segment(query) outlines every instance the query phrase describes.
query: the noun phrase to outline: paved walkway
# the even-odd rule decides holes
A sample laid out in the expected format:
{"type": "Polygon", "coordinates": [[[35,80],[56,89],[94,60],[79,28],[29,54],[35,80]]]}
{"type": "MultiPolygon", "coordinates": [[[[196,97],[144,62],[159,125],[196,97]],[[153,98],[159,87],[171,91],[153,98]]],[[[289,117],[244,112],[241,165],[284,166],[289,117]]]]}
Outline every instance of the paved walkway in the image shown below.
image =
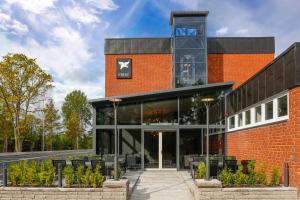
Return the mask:
{"type": "Polygon", "coordinates": [[[169,170],[171,171],[146,171],[141,175],[139,180],[135,188],[132,193],[131,200],[187,200],[192,200],[194,199],[185,182],[180,172],[169,170]]]}

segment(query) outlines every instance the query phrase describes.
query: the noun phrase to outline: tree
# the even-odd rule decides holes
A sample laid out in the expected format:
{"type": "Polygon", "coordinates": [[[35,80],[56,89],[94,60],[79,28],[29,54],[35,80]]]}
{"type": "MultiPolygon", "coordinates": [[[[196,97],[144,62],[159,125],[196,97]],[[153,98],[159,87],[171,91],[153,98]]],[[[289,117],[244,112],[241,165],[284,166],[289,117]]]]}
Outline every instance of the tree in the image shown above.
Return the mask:
{"type": "Polygon", "coordinates": [[[3,152],[7,152],[8,150],[8,142],[9,138],[13,135],[13,126],[11,120],[9,118],[9,113],[8,115],[7,111],[3,105],[3,104],[0,103],[0,136],[2,137],[3,141],[3,152]]]}
{"type": "Polygon", "coordinates": [[[73,131],[73,128],[67,125],[71,123],[74,123],[75,118],[78,117],[79,122],[79,126],[78,133],[76,133],[76,147],[78,150],[79,146],[79,139],[89,125],[91,125],[91,115],[92,117],[91,109],[86,96],[83,92],[79,90],[75,90],[68,94],[65,98],[65,100],[62,106],[62,111],[64,119],[65,125],[66,123],[67,128],[72,128],[73,131]]]}
{"type": "Polygon", "coordinates": [[[54,103],[52,99],[50,99],[50,100],[46,105],[44,111],[44,119],[45,129],[47,132],[46,142],[47,146],[47,150],[53,151],[53,137],[57,131],[60,127],[60,125],[59,121],[60,117],[57,109],[55,109],[54,103]]]}
{"type": "Polygon", "coordinates": [[[74,112],[72,112],[67,120],[66,127],[67,129],[66,134],[68,138],[72,141],[73,148],[75,149],[79,149],[79,138],[81,134],[80,125],[80,119],[78,115],[74,112]]]}
{"type": "Polygon", "coordinates": [[[13,125],[14,129],[15,147],[15,151],[18,152],[22,151],[22,143],[24,138],[22,136],[19,127],[21,119],[26,125],[27,117],[29,112],[34,112],[32,104],[33,105],[39,102],[39,97],[43,96],[51,86],[52,79],[51,75],[44,72],[37,64],[35,59],[28,58],[23,54],[7,54],[0,63],[0,99],[3,101],[13,125]]]}

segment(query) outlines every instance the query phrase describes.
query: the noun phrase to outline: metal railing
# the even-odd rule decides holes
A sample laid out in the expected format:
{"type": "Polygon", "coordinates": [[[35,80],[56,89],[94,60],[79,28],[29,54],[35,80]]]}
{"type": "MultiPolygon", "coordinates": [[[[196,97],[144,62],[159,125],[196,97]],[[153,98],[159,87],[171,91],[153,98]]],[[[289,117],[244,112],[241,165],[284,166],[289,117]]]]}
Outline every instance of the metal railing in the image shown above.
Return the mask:
{"type": "Polygon", "coordinates": [[[76,156],[90,154],[94,154],[94,150],[88,149],[90,150],[74,150],[54,151],[49,151],[31,152],[11,153],[1,153],[0,156],[0,186],[4,185],[3,184],[3,180],[7,178],[8,177],[3,177],[4,173],[8,172],[7,171],[7,167],[10,163],[15,162],[29,160],[27,161],[33,160],[40,161],[53,157],[65,158],[69,156],[76,156]]]}

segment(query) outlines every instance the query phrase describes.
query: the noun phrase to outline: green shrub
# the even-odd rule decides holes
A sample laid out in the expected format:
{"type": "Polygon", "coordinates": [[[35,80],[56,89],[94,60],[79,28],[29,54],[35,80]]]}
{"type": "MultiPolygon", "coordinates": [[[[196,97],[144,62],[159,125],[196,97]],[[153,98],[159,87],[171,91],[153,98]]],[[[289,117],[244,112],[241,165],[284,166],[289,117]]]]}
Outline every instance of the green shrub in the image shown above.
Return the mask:
{"type": "Polygon", "coordinates": [[[40,163],[40,169],[38,173],[38,186],[46,186],[48,187],[53,185],[55,178],[55,169],[52,164],[51,160],[47,160],[40,163]]]}
{"type": "Polygon", "coordinates": [[[196,173],[197,174],[195,174],[197,179],[204,179],[206,176],[206,167],[204,163],[202,161],[198,166],[196,173]]]}
{"type": "Polygon", "coordinates": [[[74,184],[75,180],[75,176],[74,169],[72,166],[66,166],[64,169],[63,173],[66,185],[68,186],[66,187],[70,187],[74,184]]]}
{"type": "Polygon", "coordinates": [[[99,165],[96,165],[95,171],[92,178],[92,187],[95,188],[101,187],[103,183],[104,179],[103,175],[101,173],[101,169],[99,165]]]}
{"type": "Polygon", "coordinates": [[[250,161],[247,166],[248,170],[247,170],[249,174],[248,175],[247,180],[247,184],[249,185],[253,185],[257,184],[257,175],[255,171],[255,161],[250,161]]]}
{"type": "Polygon", "coordinates": [[[226,168],[220,173],[220,179],[222,182],[224,186],[229,186],[234,184],[234,173],[230,172],[232,171],[226,168]]]}
{"type": "Polygon", "coordinates": [[[262,163],[260,167],[256,172],[256,176],[257,180],[256,183],[259,184],[263,185],[267,185],[267,174],[266,176],[267,165],[266,163],[262,163]]]}
{"type": "Polygon", "coordinates": [[[94,176],[92,169],[90,165],[85,172],[84,176],[83,176],[82,180],[84,187],[88,188],[91,187],[93,179],[93,174],[94,176]]]}
{"type": "Polygon", "coordinates": [[[40,169],[39,168],[39,164],[38,166],[35,160],[32,160],[29,164],[27,169],[26,176],[28,185],[34,186],[38,186],[38,173],[40,169]]]}
{"type": "Polygon", "coordinates": [[[11,184],[13,186],[18,186],[20,185],[22,173],[19,163],[11,163],[8,167],[8,180],[11,184]]]}
{"type": "Polygon", "coordinates": [[[78,187],[82,187],[83,182],[84,170],[84,166],[80,165],[79,165],[76,170],[75,172],[76,182],[78,185],[78,187]]]}
{"type": "Polygon", "coordinates": [[[278,167],[274,166],[273,165],[272,171],[270,184],[271,186],[275,186],[279,185],[280,177],[280,173],[278,167]]]}
{"type": "MultiPolygon", "coordinates": [[[[118,165],[118,178],[121,178],[122,176],[122,170],[120,165],[118,165]]],[[[113,169],[111,172],[111,173],[114,178],[114,176],[115,174],[113,169]]]]}
{"type": "Polygon", "coordinates": [[[247,175],[243,173],[243,167],[241,166],[240,165],[234,176],[234,184],[238,186],[240,186],[248,183],[248,177],[247,175]]]}

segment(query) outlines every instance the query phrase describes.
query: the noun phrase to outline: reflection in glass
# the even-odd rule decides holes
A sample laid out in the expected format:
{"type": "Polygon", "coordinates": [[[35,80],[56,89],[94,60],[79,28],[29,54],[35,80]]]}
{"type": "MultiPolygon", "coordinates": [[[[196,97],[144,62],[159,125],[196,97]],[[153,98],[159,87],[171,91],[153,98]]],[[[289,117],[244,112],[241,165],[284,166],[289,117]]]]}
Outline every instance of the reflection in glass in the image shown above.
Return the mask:
{"type": "Polygon", "coordinates": [[[176,168],[176,132],[162,132],[162,167],[165,168],[176,168]]]}
{"type": "Polygon", "coordinates": [[[108,154],[113,154],[114,152],[114,134],[114,130],[101,130],[97,129],[96,132],[96,153],[101,155],[108,154]]]}
{"type": "Polygon", "coordinates": [[[118,114],[118,124],[123,125],[140,125],[141,123],[141,106],[140,102],[134,102],[136,103],[127,104],[123,104],[119,105],[117,110],[118,114]]]}
{"type": "Polygon", "coordinates": [[[273,119],[273,101],[266,103],[265,106],[265,114],[266,120],[267,120],[273,119]]]}
{"type": "Polygon", "coordinates": [[[241,113],[239,114],[238,115],[238,125],[239,127],[243,125],[243,114],[241,113]]]}
{"type": "Polygon", "coordinates": [[[158,149],[159,151],[159,133],[156,131],[153,131],[149,132],[145,132],[144,135],[144,160],[145,168],[158,168],[159,166],[159,157],[158,159],[159,154],[158,149]]]}
{"type": "Polygon", "coordinates": [[[256,122],[261,122],[261,106],[257,106],[255,109],[255,122],[258,123],[256,122]]]}
{"type": "Polygon", "coordinates": [[[245,124],[248,125],[251,123],[251,114],[250,110],[247,110],[245,113],[245,124]]]}
{"type": "Polygon", "coordinates": [[[188,125],[193,124],[191,125],[202,124],[206,124],[206,109],[204,104],[202,103],[200,98],[194,97],[183,97],[179,99],[180,105],[180,124],[184,124],[188,125]]]}
{"type": "Polygon", "coordinates": [[[233,116],[229,118],[229,128],[231,129],[235,128],[235,116],[233,116]]]}
{"type": "Polygon", "coordinates": [[[169,99],[167,100],[161,100],[157,101],[145,102],[143,105],[143,115],[144,124],[173,124],[178,123],[178,100],[176,99],[169,99]]]}
{"type": "Polygon", "coordinates": [[[108,106],[106,107],[102,107],[96,108],[96,125],[113,125],[114,123],[114,110],[112,106],[108,106]]]}
{"type": "Polygon", "coordinates": [[[279,98],[278,99],[278,117],[286,116],[288,111],[286,110],[288,110],[287,107],[287,95],[284,96],[279,98]]]}

